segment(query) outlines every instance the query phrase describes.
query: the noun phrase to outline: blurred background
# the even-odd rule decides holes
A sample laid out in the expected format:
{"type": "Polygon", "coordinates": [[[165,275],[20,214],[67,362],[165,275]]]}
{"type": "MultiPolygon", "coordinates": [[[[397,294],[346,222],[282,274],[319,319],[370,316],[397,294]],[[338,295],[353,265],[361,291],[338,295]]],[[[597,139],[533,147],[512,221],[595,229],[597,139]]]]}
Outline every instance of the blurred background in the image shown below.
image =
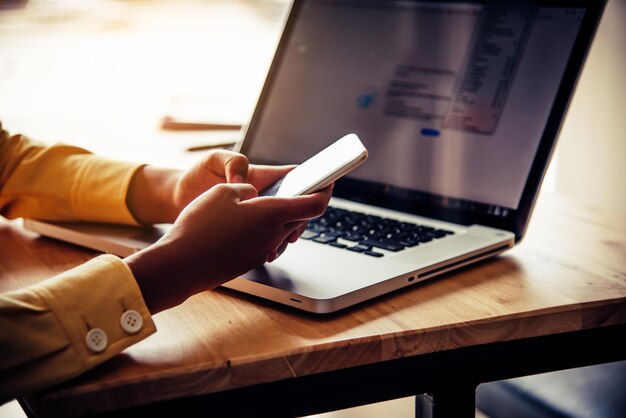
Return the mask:
{"type": "MultiPolygon", "coordinates": [[[[238,139],[235,132],[208,132],[165,133],[159,129],[160,119],[169,112],[194,110],[218,121],[245,122],[250,115],[280,34],[289,0],[215,0],[211,1],[135,0],[0,0],[0,119],[11,132],[21,132],[46,142],[70,142],[106,155],[169,165],[185,165],[197,156],[184,156],[173,162],[171,155],[195,146],[238,139]]],[[[626,0],[609,0],[607,7],[560,137],[557,154],[544,188],[626,215],[626,194],[622,179],[626,178],[626,76],[626,0]]]]}
{"type": "Polygon", "coordinates": [[[560,135],[555,164],[555,191],[626,217],[626,24],[626,0],[609,0],[605,11],[560,135]]]}
{"type": "Polygon", "coordinates": [[[166,113],[182,110],[208,113],[210,120],[246,120],[252,110],[279,37],[282,19],[288,3],[280,1],[178,1],[46,0],[14,1],[0,0],[0,119],[11,132],[20,132],[46,142],[70,142],[113,157],[140,160],[167,165],[184,164],[187,160],[171,161],[170,156],[195,144],[199,145],[238,135],[233,132],[164,132],[159,129],[160,120],[166,113]]]}
{"type": "MultiPolygon", "coordinates": [[[[0,118],[5,128],[43,141],[72,143],[114,158],[181,167],[191,164],[201,153],[186,150],[239,139],[237,131],[190,132],[164,131],[159,127],[163,117],[178,112],[192,112],[218,122],[245,123],[250,116],[281,32],[289,0],[185,0],[42,0],[20,1],[0,0],[0,118]]],[[[544,185],[543,192],[558,193],[626,217],[626,24],[626,0],[609,0],[559,139],[557,150],[544,185]]],[[[413,416],[413,400],[407,399],[323,415],[329,417],[413,416]]],[[[0,417],[23,416],[16,403],[0,407],[0,417]]]]}

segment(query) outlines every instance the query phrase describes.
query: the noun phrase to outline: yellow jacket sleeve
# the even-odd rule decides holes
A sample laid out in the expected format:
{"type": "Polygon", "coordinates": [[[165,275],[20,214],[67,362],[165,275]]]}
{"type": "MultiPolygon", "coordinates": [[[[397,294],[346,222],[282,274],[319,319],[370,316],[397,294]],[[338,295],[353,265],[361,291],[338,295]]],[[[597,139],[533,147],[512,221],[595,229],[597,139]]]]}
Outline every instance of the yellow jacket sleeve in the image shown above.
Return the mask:
{"type": "Polygon", "coordinates": [[[136,282],[128,266],[120,259],[111,255],[101,255],[78,267],[28,288],[0,295],[0,402],[56,384],[78,375],[117,354],[127,347],[145,338],[156,330],[136,282]]]}
{"type": "MultiPolygon", "coordinates": [[[[67,272],[34,286],[0,295],[0,403],[11,398],[38,390],[74,377],[117,354],[127,347],[155,332],[155,327],[136,282],[128,266],[120,259],[111,255],[103,255],[67,272]]],[[[11,136],[0,125],[0,215],[8,217],[28,217],[58,220],[85,220],[131,224],[135,222],[125,203],[129,183],[139,165],[115,162],[95,156],[79,148],[61,145],[46,146],[19,135],[11,136]]]]}
{"type": "Polygon", "coordinates": [[[126,205],[126,195],[131,178],[140,165],[114,161],[94,155],[78,147],[63,145],[46,146],[20,135],[9,136],[0,123],[0,214],[8,218],[25,217],[50,220],[79,220],[131,224],[136,224],[126,205]]]}

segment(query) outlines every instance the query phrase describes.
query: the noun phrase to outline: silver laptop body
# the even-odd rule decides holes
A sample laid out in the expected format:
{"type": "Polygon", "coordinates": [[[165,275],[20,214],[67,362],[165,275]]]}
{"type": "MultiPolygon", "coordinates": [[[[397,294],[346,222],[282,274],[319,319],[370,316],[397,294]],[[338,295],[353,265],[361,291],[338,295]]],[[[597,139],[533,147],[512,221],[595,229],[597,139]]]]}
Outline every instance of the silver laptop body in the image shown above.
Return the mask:
{"type": "MultiPolygon", "coordinates": [[[[385,248],[384,243],[360,252],[353,248],[362,244],[341,234],[329,240],[320,229],[288,247],[282,257],[222,286],[314,313],[331,313],[504,252],[522,239],[561,124],[605,2],[431,2],[409,1],[296,0],[291,9],[277,51],[240,150],[256,163],[271,164],[300,163],[349,131],[357,133],[371,154],[367,162],[336,184],[331,206],[397,225],[412,225],[432,231],[446,231],[417,243],[385,248]]],[[[153,242],[168,228],[161,225],[137,234],[104,238],[92,229],[112,227],[72,225],[26,220],[25,226],[40,233],[124,256],[153,242]],[[69,239],[63,230],[83,230],[69,239]]]]}

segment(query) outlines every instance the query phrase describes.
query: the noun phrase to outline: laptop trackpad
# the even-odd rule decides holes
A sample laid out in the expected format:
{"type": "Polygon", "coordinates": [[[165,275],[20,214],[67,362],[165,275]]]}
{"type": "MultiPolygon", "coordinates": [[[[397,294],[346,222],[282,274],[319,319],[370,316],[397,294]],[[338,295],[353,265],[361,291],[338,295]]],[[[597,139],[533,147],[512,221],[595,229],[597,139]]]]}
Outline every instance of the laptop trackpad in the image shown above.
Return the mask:
{"type": "Polygon", "coordinates": [[[241,276],[246,279],[254,282],[281,289],[288,291],[292,291],[295,289],[295,285],[288,272],[281,268],[267,263],[264,265],[254,269],[241,276]]]}

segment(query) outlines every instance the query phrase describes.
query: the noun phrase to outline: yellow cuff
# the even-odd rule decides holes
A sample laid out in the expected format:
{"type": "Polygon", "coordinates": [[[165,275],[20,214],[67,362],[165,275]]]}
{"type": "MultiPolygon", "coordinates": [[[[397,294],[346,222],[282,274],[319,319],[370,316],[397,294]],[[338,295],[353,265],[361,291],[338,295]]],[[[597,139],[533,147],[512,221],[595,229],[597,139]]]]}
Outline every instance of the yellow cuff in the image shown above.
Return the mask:
{"type": "Polygon", "coordinates": [[[43,282],[32,289],[50,308],[60,323],[78,357],[86,370],[110,358],[156,331],[156,328],[131,271],[122,260],[112,255],[101,255],[82,265],[43,282]]]}

